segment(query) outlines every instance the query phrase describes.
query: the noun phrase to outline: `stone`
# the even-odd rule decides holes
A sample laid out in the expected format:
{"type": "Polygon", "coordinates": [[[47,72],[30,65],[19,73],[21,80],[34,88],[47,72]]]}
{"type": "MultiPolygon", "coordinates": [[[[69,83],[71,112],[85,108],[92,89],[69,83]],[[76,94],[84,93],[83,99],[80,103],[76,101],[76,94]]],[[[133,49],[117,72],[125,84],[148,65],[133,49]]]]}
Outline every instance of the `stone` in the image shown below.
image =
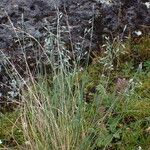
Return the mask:
{"type": "Polygon", "coordinates": [[[71,60],[74,56],[82,60],[87,58],[89,51],[99,50],[103,42],[103,36],[109,36],[112,38],[118,36],[123,39],[130,33],[135,34],[136,31],[141,31],[143,35],[143,27],[149,30],[150,22],[150,10],[147,6],[148,0],[115,0],[109,3],[105,3],[99,0],[28,0],[1,0],[0,7],[0,81],[0,101],[10,99],[14,99],[18,98],[19,89],[24,85],[19,85],[20,79],[16,81],[17,84],[15,88],[12,85],[12,80],[11,76],[15,76],[14,67],[22,78],[27,78],[28,72],[27,74],[29,68],[34,76],[36,76],[37,68],[39,62],[45,65],[46,61],[45,56],[50,48],[47,48],[47,45],[57,51],[57,41],[62,42],[62,51],[66,51],[71,60]],[[50,35],[53,35],[54,39],[53,41],[54,45],[50,45],[46,43],[50,35]]]}

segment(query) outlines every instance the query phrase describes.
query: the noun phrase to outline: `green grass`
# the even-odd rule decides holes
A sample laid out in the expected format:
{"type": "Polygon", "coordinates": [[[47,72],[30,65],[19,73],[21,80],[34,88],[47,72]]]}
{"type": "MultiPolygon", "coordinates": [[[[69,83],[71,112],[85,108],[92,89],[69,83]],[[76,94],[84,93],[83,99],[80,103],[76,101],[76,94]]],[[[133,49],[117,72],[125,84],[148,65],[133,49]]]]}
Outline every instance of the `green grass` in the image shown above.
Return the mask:
{"type": "Polygon", "coordinates": [[[37,80],[32,79],[30,84],[22,91],[22,105],[15,112],[8,112],[0,115],[0,139],[2,142],[0,146],[6,149],[21,149],[25,148],[33,150],[102,150],[134,150],[142,148],[144,150],[150,149],[150,84],[150,72],[149,59],[148,38],[146,41],[143,46],[138,44],[139,51],[138,53],[143,59],[139,61],[132,52],[135,48],[134,46],[129,48],[129,43],[121,44],[118,40],[114,40],[113,43],[107,42],[106,43],[105,53],[93,59],[93,63],[87,67],[83,67],[83,71],[77,62],[71,69],[68,64],[63,63],[66,55],[61,56],[58,51],[59,65],[55,66],[56,61],[50,61],[53,70],[51,73],[44,76],[39,73],[37,80]],[[142,52],[142,57],[140,54],[143,48],[147,50],[145,56],[142,52]]]}

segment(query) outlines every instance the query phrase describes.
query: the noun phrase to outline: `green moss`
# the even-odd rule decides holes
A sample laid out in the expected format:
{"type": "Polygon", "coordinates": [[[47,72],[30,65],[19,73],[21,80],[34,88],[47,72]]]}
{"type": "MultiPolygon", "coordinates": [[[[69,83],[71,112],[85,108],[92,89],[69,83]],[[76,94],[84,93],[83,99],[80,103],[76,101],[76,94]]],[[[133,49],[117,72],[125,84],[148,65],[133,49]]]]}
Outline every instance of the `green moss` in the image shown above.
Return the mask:
{"type": "Polygon", "coordinates": [[[135,54],[139,54],[135,57],[137,58],[137,56],[139,60],[140,59],[143,61],[150,59],[150,38],[148,37],[144,37],[142,38],[137,42],[139,43],[133,43],[132,46],[132,50],[136,51],[135,52],[135,54]]]}
{"type": "Polygon", "coordinates": [[[2,141],[2,145],[1,143],[0,147],[14,147],[23,143],[24,141],[21,125],[20,117],[19,114],[20,114],[19,111],[14,111],[12,112],[7,112],[4,114],[0,114],[0,140],[2,141]]]}

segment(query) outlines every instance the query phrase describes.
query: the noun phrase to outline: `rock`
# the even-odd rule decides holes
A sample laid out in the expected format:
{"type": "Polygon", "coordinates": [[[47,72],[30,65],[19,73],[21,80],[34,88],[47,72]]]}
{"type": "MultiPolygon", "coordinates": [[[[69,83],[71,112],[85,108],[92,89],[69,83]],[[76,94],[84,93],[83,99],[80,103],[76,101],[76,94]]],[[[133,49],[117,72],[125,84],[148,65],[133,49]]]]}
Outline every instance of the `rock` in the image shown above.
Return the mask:
{"type": "Polygon", "coordinates": [[[116,0],[111,6],[106,6],[106,7],[102,9],[103,15],[103,20],[102,22],[105,27],[104,30],[104,32],[113,35],[113,38],[123,33],[124,35],[128,35],[129,31],[131,33],[135,31],[133,30],[142,30],[142,26],[144,26],[147,28],[149,28],[150,24],[150,9],[147,9],[146,5],[141,1],[133,0],[124,0],[120,1],[116,0]],[[123,30],[126,29],[125,31],[123,30]]]}
{"type": "MultiPolygon", "coordinates": [[[[103,35],[111,36],[113,38],[117,36],[124,37],[130,32],[135,34],[135,31],[142,31],[142,27],[149,27],[150,23],[150,10],[145,4],[149,0],[115,0],[110,3],[105,3],[100,0],[30,0],[1,0],[0,9],[0,58],[5,56],[9,61],[4,62],[4,60],[0,61],[0,100],[9,98],[13,100],[16,96],[17,98],[18,88],[14,89],[10,84],[12,83],[11,75],[13,74],[12,63],[16,68],[19,74],[24,78],[27,74],[27,68],[26,64],[28,64],[33,74],[36,73],[36,69],[39,64],[37,64],[37,60],[45,64],[46,60],[46,56],[45,56],[48,52],[47,46],[51,46],[52,49],[57,49],[57,44],[56,44],[58,40],[62,42],[62,51],[68,54],[70,52],[69,56],[73,59],[73,56],[83,59],[85,55],[87,55],[89,50],[99,50],[101,45],[103,42],[103,35]],[[53,41],[54,45],[49,45],[45,40],[51,35],[53,35],[53,41]],[[7,74],[5,66],[9,68],[11,73],[7,74]]],[[[15,82],[18,84],[19,81],[15,82]]]]}

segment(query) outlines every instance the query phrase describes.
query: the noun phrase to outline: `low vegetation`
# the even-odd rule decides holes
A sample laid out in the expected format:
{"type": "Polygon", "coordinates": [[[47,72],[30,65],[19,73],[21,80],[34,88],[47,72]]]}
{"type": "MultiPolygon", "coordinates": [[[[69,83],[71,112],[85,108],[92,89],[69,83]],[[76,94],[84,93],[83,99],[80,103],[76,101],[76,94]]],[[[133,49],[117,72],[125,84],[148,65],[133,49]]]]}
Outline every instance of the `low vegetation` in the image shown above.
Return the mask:
{"type": "Polygon", "coordinates": [[[13,112],[4,112],[0,114],[0,149],[20,149],[43,150],[118,150],[146,150],[150,149],[150,66],[150,37],[142,37],[140,42],[129,40],[123,43],[116,39],[110,42],[108,38],[106,38],[106,44],[102,46],[101,53],[92,53],[93,57],[87,56],[91,60],[91,64],[81,66],[81,63],[73,61],[72,66],[64,65],[64,57],[58,53],[57,62],[61,62],[56,66],[55,62],[50,62],[53,70],[50,74],[38,74],[36,79],[31,78],[30,82],[21,93],[22,102],[20,104],[13,112]]]}

